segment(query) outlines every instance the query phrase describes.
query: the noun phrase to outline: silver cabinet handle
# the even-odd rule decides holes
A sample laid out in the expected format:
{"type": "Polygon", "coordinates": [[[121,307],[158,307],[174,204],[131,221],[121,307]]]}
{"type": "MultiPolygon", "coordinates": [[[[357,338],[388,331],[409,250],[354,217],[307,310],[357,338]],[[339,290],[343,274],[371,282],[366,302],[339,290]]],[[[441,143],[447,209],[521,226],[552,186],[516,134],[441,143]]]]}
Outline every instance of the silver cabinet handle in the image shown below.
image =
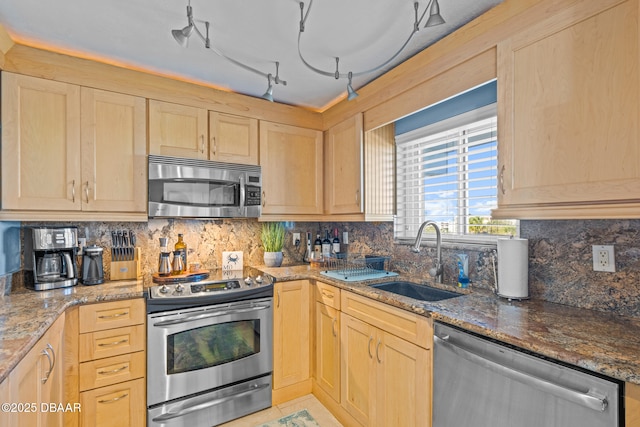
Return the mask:
{"type": "Polygon", "coordinates": [[[280,290],[278,290],[277,293],[277,303],[276,308],[279,308],[280,306],[280,290]]]}
{"type": "Polygon", "coordinates": [[[75,178],[72,182],[72,202],[75,203],[75,178]]]}
{"type": "Polygon", "coordinates": [[[213,155],[216,156],[217,152],[217,149],[216,138],[214,135],[212,138],[213,151],[213,155]]]}
{"type": "Polygon", "coordinates": [[[501,169],[500,176],[500,183],[501,191],[503,195],[505,194],[504,177],[505,167],[503,164],[501,169]]]}
{"type": "Polygon", "coordinates": [[[378,362],[378,363],[382,363],[382,362],[379,355],[379,349],[381,344],[381,340],[378,340],[378,342],[376,346],[376,358],[378,362]]]}
{"type": "Polygon", "coordinates": [[[439,337],[434,334],[434,344],[438,345],[469,361],[506,377],[528,385],[544,392],[552,394],[555,396],[591,409],[600,412],[605,411],[608,405],[606,398],[595,396],[589,389],[585,392],[568,388],[562,385],[556,384],[550,381],[496,362],[451,342],[449,336],[439,337]]]}
{"type": "Polygon", "coordinates": [[[103,375],[111,375],[122,371],[128,368],[129,367],[128,365],[124,365],[123,367],[117,368],[113,370],[107,371],[99,371],[96,373],[103,375]]]}
{"type": "Polygon", "coordinates": [[[46,348],[42,350],[41,354],[46,356],[49,362],[49,369],[45,376],[41,380],[42,384],[45,384],[47,382],[55,367],[55,363],[56,361],[55,356],[55,352],[53,348],[50,344],[47,344],[46,348]],[[52,350],[50,355],[48,350],[52,350]]]}
{"type": "Polygon", "coordinates": [[[123,340],[116,341],[109,343],[99,343],[98,346],[103,347],[113,346],[125,343],[129,341],[128,339],[121,339],[123,340]]]}
{"type": "Polygon", "coordinates": [[[335,327],[335,326],[337,323],[337,318],[333,318],[332,321],[332,333],[334,337],[337,337],[337,333],[335,327]]]}
{"type": "Polygon", "coordinates": [[[100,400],[97,402],[103,404],[108,403],[113,403],[122,399],[128,396],[128,393],[125,393],[121,395],[112,399],[102,400],[100,400]]]}
{"type": "Polygon", "coordinates": [[[359,190],[356,190],[355,195],[355,202],[358,203],[359,201],[359,190]]]}
{"type": "Polygon", "coordinates": [[[89,181],[86,181],[85,188],[86,203],[89,203],[89,181]]]}
{"type": "Polygon", "coordinates": [[[371,350],[371,344],[373,340],[373,336],[370,336],[368,343],[368,351],[370,358],[374,358],[373,357],[371,350]]]}
{"type": "Polygon", "coordinates": [[[201,140],[201,153],[204,154],[205,143],[204,142],[204,135],[202,135],[200,136],[201,140]]]}
{"type": "Polygon", "coordinates": [[[122,312],[111,315],[106,315],[98,316],[99,319],[107,319],[120,317],[129,314],[129,313],[127,310],[126,312],[122,312]]]}
{"type": "Polygon", "coordinates": [[[262,192],[262,206],[265,207],[266,203],[266,197],[264,189],[262,192]]]}

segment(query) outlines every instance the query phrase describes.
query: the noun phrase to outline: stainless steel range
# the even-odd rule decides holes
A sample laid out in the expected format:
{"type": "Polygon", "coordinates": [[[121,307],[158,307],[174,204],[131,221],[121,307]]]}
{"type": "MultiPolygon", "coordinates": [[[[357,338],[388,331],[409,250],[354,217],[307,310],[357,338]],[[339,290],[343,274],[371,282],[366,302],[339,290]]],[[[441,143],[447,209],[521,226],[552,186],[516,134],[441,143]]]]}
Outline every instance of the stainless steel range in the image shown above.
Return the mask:
{"type": "Polygon", "coordinates": [[[271,406],[273,318],[273,277],[259,277],[251,278],[207,280],[190,283],[172,283],[149,287],[147,301],[147,398],[149,426],[214,426],[271,406]]]}

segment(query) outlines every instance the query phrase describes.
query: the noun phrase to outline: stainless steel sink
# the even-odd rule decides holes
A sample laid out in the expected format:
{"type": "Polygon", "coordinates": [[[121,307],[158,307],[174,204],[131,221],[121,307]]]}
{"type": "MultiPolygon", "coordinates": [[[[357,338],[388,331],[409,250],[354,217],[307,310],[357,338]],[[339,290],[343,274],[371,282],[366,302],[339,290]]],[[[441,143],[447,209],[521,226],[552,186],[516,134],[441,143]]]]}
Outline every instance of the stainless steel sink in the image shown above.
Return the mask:
{"type": "Polygon", "coordinates": [[[372,287],[418,300],[434,302],[456,297],[461,296],[461,294],[414,283],[405,281],[393,281],[370,285],[372,287]]]}

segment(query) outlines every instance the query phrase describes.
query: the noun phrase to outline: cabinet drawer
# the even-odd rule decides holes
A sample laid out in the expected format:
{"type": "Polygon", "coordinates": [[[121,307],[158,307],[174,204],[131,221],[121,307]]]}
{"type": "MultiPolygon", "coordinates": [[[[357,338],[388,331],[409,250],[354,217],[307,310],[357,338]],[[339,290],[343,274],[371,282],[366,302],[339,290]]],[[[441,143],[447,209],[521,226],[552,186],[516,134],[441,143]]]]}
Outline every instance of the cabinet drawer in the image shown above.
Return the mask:
{"type": "Polygon", "coordinates": [[[428,349],[432,347],[432,322],[430,318],[424,317],[393,306],[375,301],[369,298],[345,291],[341,293],[341,309],[343,313],[347,313],[358,319],[368,323],[381,329],[419,346],[428,349]]]}
{"type": "Polygon", "coordinates": [[[80,401],[82,409],[80,416],[80,427],[104,426],[144,426],[146,414],[145,384],[143,379],[137,379],[131,381],[80,393],[80,401]]]}
{"type": "Polygon", "coordinates": [[[144,377],[146,370],[146,359],[144,350],[134,353],[121,355],[98,360],[81,363],[79,370],[80,374],[79,385],[80,391],[85,391],[135,379],[144,377]]]}
{"type": "Polygon", "coordinates": [[[320,282],[316,282],[315,300],[333,308],[337,310],[340,310],[341,303],[340,298],[340,289],[334,286],[330,285],[320,282]]]}
{"type": "Polygon", "coordinates": [[[102,303],[80,306],[79,311],[80,333],[92,332],[140,324],[145,323],[145,304],[143,299],[132,299],[130,300],[114,301],[102,303]]]}
{"type": "Polygon", "coordinates": [[[93,332],[79,335],[79,361],[82,362],[135,352],[144,350],[145,342],[145,325],[138,325],[134,326],[93,332]]]}

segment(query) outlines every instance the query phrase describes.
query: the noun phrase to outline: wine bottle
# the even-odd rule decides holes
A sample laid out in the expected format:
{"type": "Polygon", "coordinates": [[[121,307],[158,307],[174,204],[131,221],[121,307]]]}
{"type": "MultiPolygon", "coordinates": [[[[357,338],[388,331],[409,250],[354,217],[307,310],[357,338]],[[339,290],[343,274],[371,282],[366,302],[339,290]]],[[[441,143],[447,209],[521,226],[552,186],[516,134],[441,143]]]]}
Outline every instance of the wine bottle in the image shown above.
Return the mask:
{"type": "Polygon", "coordinates": [[[175,245],[175,251],[180,251],[181,257],[183,262],[182,265],[182,269],[179,273],[174,271],[174,274],[181,274],[186,272],[187,260],[187,246],[183,239],[183,234],[178,234],[178,240],[175,245]]]}
{"type": "Polygon", "coordinates": [[[325,237],[322,241],[322,256],[325,258],[329,258],[331,254],[331,250],[332,244],[331,245],[330,235],[328,230],[326,230],[325,237]]]}
{"type": "Polygon", "coordinates": [[[317,233],[316,240],[315,238],[314,245],[314,258],[317,260],[321,258],[322,256],[322,242],[320,238],[320,233],[317,233]]]}
{"type": "Polygon", "coordinates": [[[340,240],[338,236],[338,230],[336,227],[334,230],[334,237],[332,243],[332,252],[335,254],[339,253],[341,248],[340,245],[340,240]]]}

